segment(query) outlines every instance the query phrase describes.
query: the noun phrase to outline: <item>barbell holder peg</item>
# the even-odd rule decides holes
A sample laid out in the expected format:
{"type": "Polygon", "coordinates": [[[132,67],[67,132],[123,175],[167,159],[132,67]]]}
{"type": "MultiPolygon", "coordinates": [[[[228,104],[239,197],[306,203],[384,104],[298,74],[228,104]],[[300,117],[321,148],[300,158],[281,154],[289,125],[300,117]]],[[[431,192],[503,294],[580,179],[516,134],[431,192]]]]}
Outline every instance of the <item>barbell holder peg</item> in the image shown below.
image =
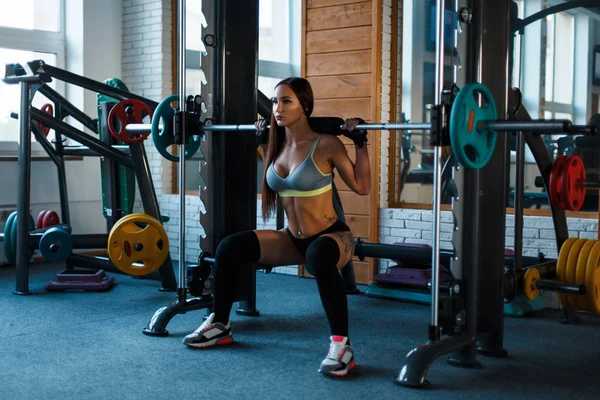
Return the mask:
{"type": "Polygon", "coordinates": [[[541,279],[536,282],[538,289],[543,290],[579,295],[582,295],[586,293],[586,289],[585,285],[570,284],[553,280],[547,280],[541,279]]]}

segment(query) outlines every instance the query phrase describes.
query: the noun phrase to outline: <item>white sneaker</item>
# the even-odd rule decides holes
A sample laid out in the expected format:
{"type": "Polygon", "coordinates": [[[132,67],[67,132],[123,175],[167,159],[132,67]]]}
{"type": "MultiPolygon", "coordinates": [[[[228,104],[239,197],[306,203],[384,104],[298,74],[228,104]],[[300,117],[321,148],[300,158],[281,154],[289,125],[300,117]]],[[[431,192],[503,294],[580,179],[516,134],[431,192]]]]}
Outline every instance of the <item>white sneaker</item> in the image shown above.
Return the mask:
{"type": "Polygon", "coordinates": [[[226,325],[217,322],[213,324],[213,321],[215,314],[213,313],[202,323],[203,324],[192,333],[184,337],[183,343],[188,346],[198,348],[205,348],[217,345],[224,345],[233,343],[233,337],[231,329],[230,322],[226,325]]]}
{"type": "Polygon", "coordinates": [[[340,377],[345,375],[357,365],[354,359],[354,354],[352,346],[348,342],[348,337],[342,336],[330,336],[331,342],[327,356],[322,362],[318,372],[323,374],[340,377]]]}

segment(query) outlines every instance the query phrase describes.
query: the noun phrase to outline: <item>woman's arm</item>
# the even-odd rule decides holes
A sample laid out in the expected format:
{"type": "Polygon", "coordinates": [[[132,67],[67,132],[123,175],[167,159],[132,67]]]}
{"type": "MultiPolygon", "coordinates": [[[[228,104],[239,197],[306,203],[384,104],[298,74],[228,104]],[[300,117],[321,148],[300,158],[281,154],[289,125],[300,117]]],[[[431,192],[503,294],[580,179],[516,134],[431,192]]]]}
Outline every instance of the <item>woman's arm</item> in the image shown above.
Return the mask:
{"type": "Polygon", "coordinates": [[[368,153],[368,149],[366,145],[361,148],[355,148],[356,154],[356,163],[353,163],[349,157],[344,144],[338,137],[328,135],[324,135],[328,143],[327,144],[331,152],[330,159],[333,165],[338,171],[343,181],[355,192],[360,195],[365,195],[369,194],[371,186],[371,174],[368,153]]]}

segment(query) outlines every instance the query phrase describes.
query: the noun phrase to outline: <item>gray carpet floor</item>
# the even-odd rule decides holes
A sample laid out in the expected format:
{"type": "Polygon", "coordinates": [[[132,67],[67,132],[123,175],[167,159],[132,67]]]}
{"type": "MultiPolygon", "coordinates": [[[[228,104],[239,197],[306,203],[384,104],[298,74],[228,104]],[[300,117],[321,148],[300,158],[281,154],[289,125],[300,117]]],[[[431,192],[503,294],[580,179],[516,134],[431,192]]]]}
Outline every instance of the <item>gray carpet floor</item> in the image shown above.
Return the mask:
{"type": "Polygon", "coordinates": [[[412,389],[396,386],[393,381],[407,352],[426,340],[430,311],[428,306],[371,298],[363,295],[349,296],[351,338],[354,344],[358,367],[348,376],[341,379],[326,378],[316,372],[328,349],[328,328],[314,280],[285,275],[257,273],[257,302],[261,317],[232,316],[235,344],[207,350],[192,350],[181,344],[182,338],[202,322],[204,309],[177,316],[168,325],[170,336],[162,338],[144,336],[142,331],[155,310],[175,300],[175,293],[158,292],[159,282],[115,275],[118,283],[111,291],[103,293],[51,293],[44,291],[43,284],[63,268],[61,264],[36,264],[31,267],[30,289],[35,293],[29,296],[13,295],[15,268],[0,267],[0,399],[247,399],[428,399],[441,397],[445,399],[521,399],[553,398],[600,399],[600,317],[582,314],[583,324],[563,325],[559,323],[560,312],[548,310],[522,319],[505,318],[505,347],[509,353],[509,358],[480,357],[482,369],[463,369],[449,366],[442,357],[432,365],[427,377],[432,385],[427,389],[412,389]]]}

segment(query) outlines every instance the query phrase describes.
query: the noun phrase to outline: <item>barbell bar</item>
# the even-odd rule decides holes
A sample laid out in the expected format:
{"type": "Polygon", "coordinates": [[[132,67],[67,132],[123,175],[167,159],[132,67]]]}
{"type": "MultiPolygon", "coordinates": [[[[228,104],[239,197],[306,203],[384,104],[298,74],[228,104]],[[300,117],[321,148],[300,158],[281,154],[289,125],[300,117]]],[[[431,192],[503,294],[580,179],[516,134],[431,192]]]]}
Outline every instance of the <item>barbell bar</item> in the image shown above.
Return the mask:
{"type": "MultiPolygon", "coordinates": [[[[579,134],[593,132],[593,127],[578,125],[573,125],[571,121],[567,120],[543,120],[521,121],[482,121],[476,129],[480,132],[490,130],[502,132],[517,132],[521,131],[534,132],[563,133],[579,134]]],[[[354,129],[361,130],[431,130],[431,123],[375,123],[371,124],[358,124],[354,129]]],[[[220,124],[208,125],[202,125],[201,131],[213,132],[216,131],[255,131],[256,127],[252,124],[240,124],[236,125],[228,124],[220,124]]],[[[129,124],[126,128],[127,132],[134,133],[146,133],[152,131],[152,124],[129,124]]],[[[162,124],[158,127],[162,130],[162,124]]],[[[265,128],[269,129],[270,125],[265,128]]]]}

